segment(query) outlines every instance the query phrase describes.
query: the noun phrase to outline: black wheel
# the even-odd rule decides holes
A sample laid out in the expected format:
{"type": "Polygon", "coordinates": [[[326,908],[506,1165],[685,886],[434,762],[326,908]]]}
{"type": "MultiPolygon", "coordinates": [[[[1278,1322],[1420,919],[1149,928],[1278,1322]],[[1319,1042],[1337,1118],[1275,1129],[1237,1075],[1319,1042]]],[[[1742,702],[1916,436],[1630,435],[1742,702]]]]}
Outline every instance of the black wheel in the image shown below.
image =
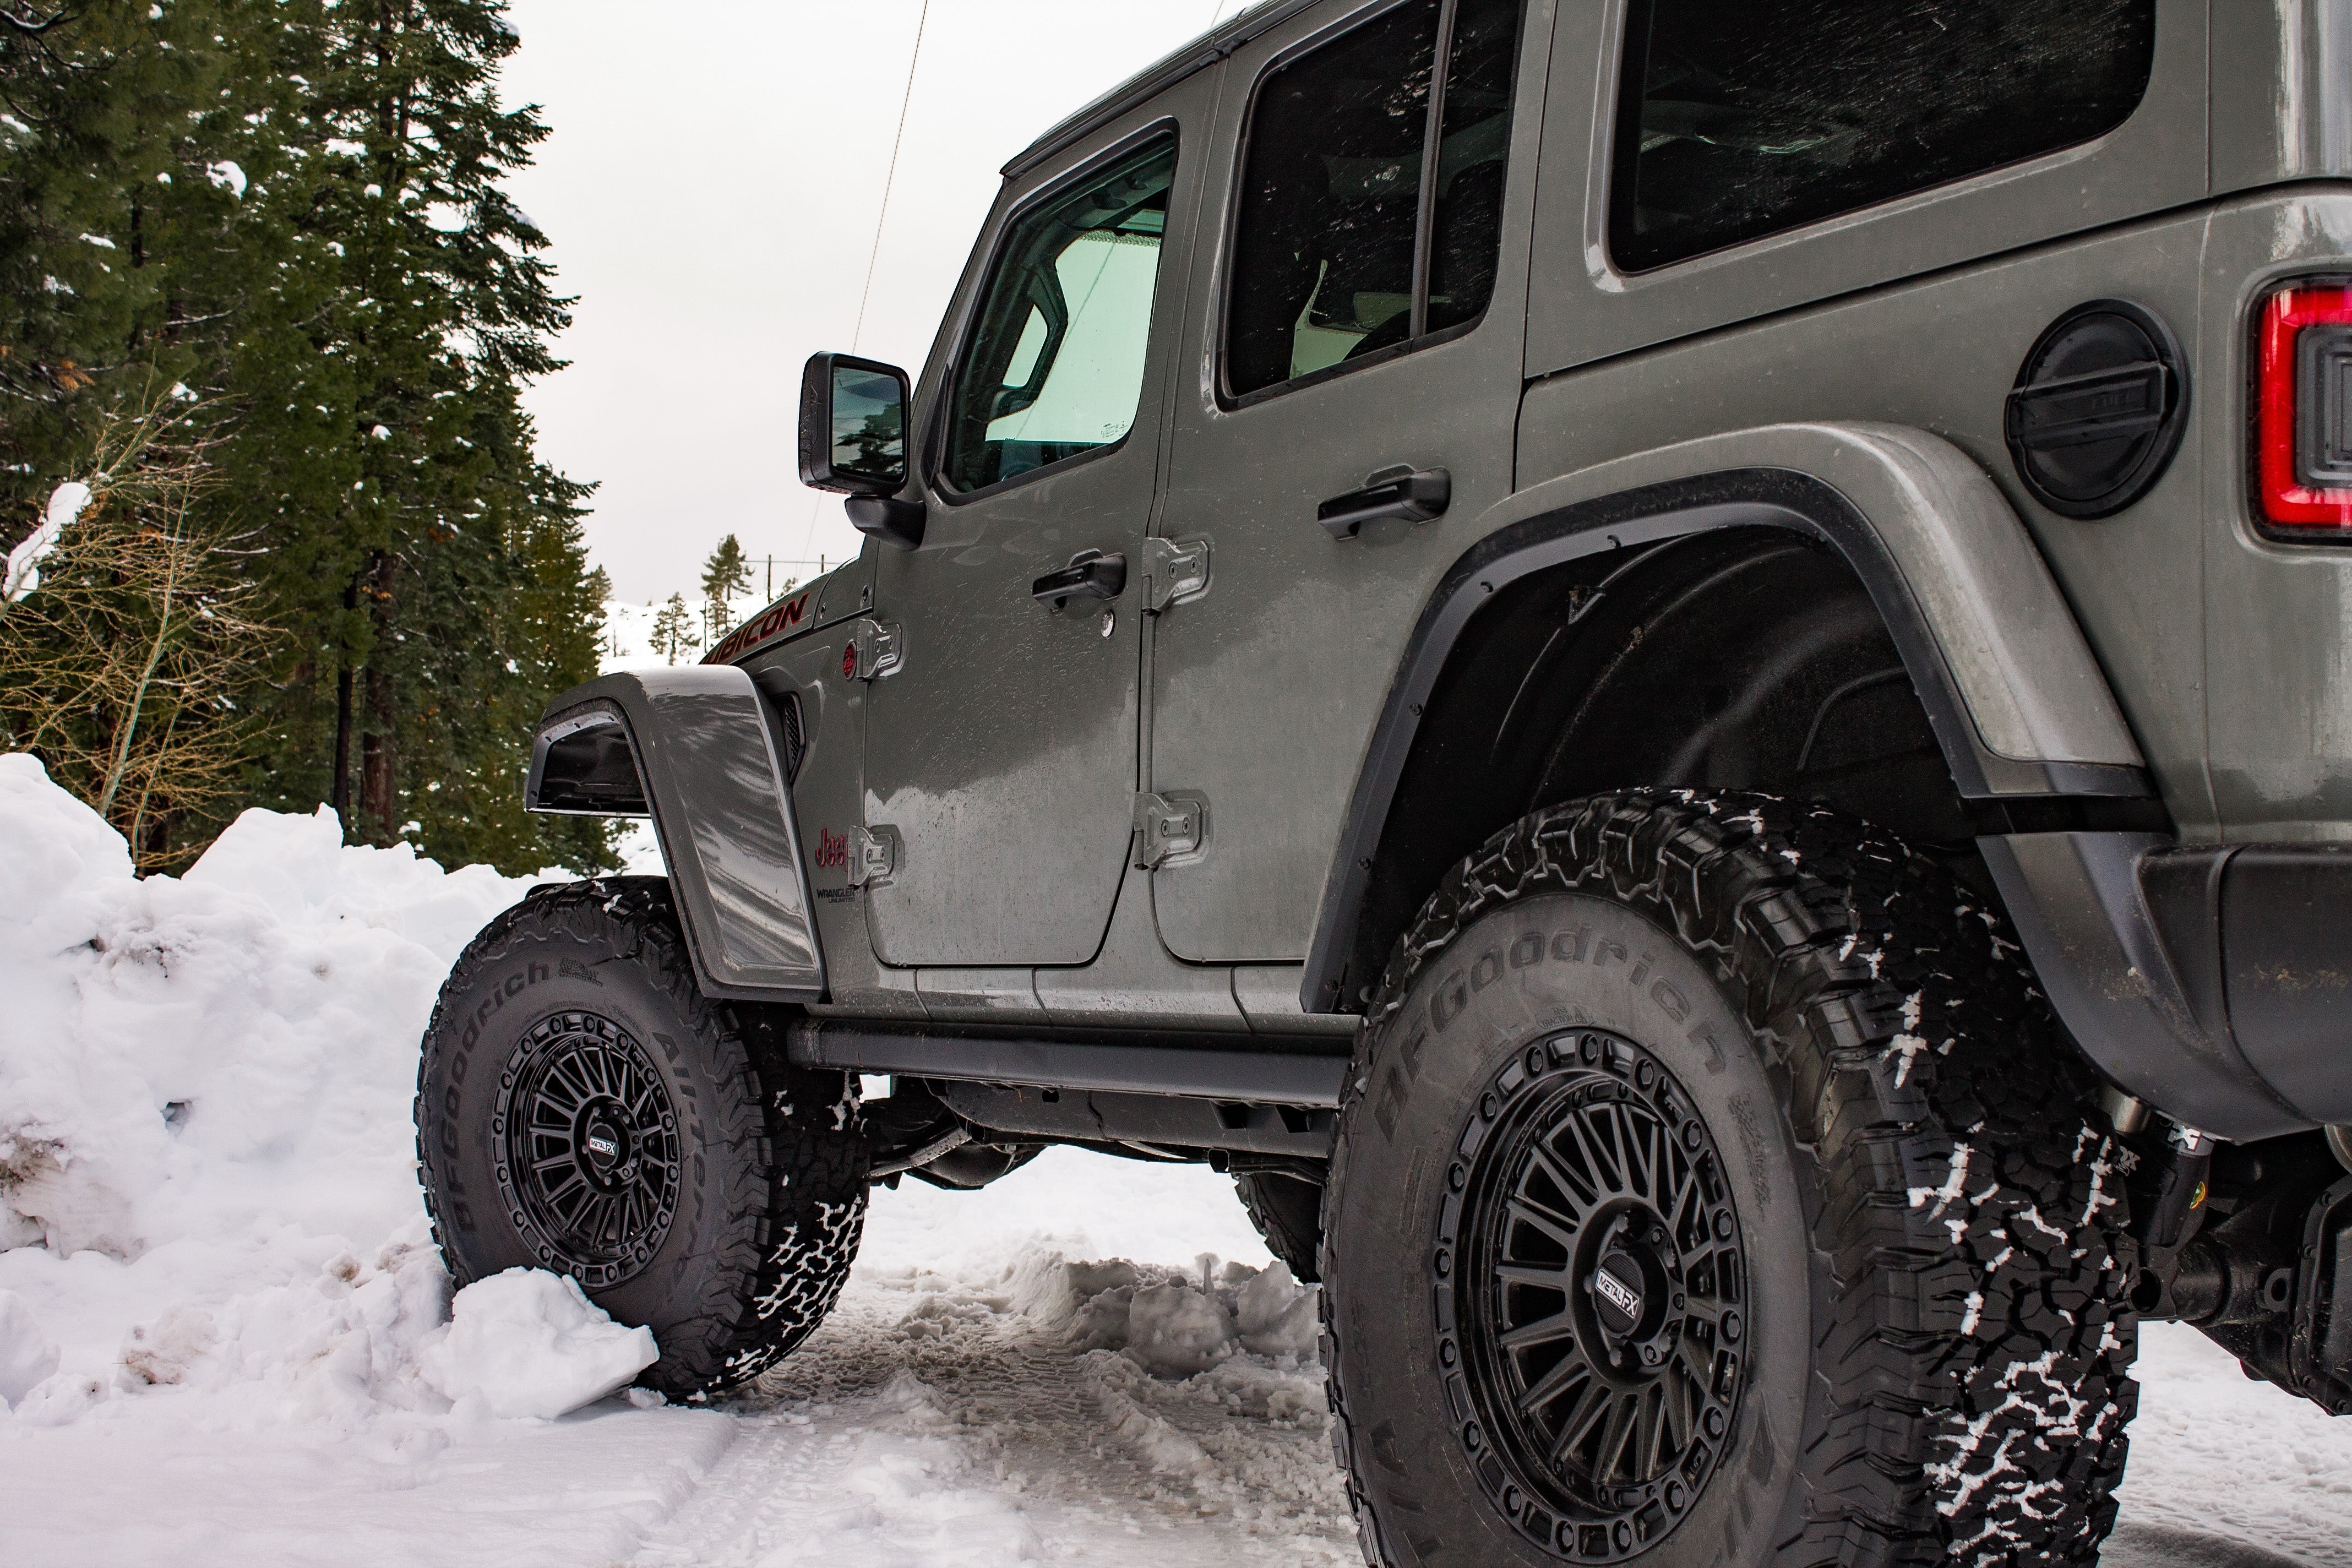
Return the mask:
{"type": "Polygon", "coordinates": [[[1331,1164],[1324,1300],[1336,1439],[1369,1561],[1378,1568],[1426,1564],[2092,1564],[2112,1523],[2136,1390],[2121,1152],[1998,913],[1891,837],[1828,810],[1758,798],[1636,791],[1534,814],[1451,872],[1401,942],[1368,1013],[1331,1164]]]}
{"type": "Polygon", "coordinates": [[[423,1182],[436,1240],[459,1287],[518,1265],[569,1274],[618,1321],[652,1328],[662,1356],[638,1381],[672,1395],[698,1398],[747,1380],[799,1344],[832,1308],[856,1252],[866,1203],[866,1150],[853,1085],[845,1076],[789,1067],[763,1016],[700,995],[662,880],[616,879],[541,890],[498,918],[466,949],[443,988],[425,1037],[415,1110],[423,1182]]]}
{"type": "Polygon", "coordinates": [[[1276,1172],[1256,1172],[1235,1174],[1236,1191],[1249,1218],[1275,1258],[1283,1262],[1298,1283],[1317,1283],[1321,1279],[1318,1255],[1321,1235],[1322,1185],[1316,1182],[1276,1172]]]}

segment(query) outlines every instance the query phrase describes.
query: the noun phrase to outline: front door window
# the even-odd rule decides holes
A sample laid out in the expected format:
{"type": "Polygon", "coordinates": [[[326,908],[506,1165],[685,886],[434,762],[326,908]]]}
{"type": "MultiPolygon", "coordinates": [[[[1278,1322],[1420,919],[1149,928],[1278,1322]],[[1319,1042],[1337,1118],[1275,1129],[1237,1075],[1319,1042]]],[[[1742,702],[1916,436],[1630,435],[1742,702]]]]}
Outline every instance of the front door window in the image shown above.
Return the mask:
{"type": "Polygon", "coordinates": [[[1128,435],[1138,408],[1175,153],[1164,141],[1015,222],[1007,237],[955,381],[943,470],[947,488],[962,492],[982,489],[1117,442],[1128,435]]]}

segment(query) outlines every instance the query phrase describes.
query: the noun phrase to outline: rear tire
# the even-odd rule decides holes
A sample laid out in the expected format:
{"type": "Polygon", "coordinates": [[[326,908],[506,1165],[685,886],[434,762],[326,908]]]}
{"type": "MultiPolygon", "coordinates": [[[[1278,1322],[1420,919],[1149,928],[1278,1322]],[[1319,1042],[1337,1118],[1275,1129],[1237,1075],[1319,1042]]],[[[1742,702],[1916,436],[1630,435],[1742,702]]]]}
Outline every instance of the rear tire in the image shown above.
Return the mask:
{"type": "Polygon", "coordinates": [[[697,1400],[747,1381],[800,1344],[835,1303],[857,1248],[866,1196],[867,1150],[852,1079],[790,1066],[763,1013],[704,998],[696,984],[665,881],[629,877],[539,890],[492,921],[464,952],[444,986],[425,1036],[415,1110],[423,1185],[436,1238],[459,1287],[518,1266],[569,1274],[618,1322],[652,1329],[661,1356],[637,1381],[669,1395],[697,1400]]]}
{"type": "Polygon", "coordinates": [[[1274,1257],[1283,1262],[1298,1283],[1316,1283],[1320,1280],[1319,1254],[1323,1190],[1319,1184],[1271,1171],[1237,1174],[1234,1178],[1237,1194],[1252,1223],[1274,1257]]]}
{"type": "Polygon", "coordinates": [[[1336,1440],[1368,1560],[1376,1568],[1601,1563],[2090,1565],[2114,1521],[2137,1341],[2119,1147],[1999,914],[1893,838],[1828,810],[1756,797],[1634,791],[1571,804],[1524,818],[1451,873],[1402,940],[1367,1015],[1331,1163],[1324,1300],[1336,1440]]]}

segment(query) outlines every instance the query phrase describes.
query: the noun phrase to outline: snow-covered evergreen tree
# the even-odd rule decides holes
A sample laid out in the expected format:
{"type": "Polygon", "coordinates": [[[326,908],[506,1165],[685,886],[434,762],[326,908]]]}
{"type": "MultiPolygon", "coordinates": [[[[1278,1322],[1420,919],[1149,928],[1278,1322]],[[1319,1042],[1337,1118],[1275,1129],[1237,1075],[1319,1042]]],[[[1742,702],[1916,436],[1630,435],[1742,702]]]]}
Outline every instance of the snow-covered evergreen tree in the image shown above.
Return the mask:
{"type": "MultiPolygon", "coordinates": [[[[602,594],[590,583],[579,521],[587,489],[540,463],[519,395],[525,380],[559,368],[549,342],[568,320],[539,230],[499,186],[546,132],[532,109],[501,110],[495,79],[518,40],[491,0],[87,0],[38,36],[0,28],[0,549],[29,531],[50,489],[85,469],[106,416],[176,387],[205,407],[204,521],[210,533],[244,539],[282,651],[254,696],[261,717],[242,788],[219,806],[338,805],[353,833],[381,842],[404,837],[447,861],[488,859],[511,869],[608,861],[608,826],[598,819],[527,817],[519,799],[530,726],[548,698],[595,671],[602,594]]],[[[193,851],[210,830],[163,811],[156,829],[193,851]]]]}

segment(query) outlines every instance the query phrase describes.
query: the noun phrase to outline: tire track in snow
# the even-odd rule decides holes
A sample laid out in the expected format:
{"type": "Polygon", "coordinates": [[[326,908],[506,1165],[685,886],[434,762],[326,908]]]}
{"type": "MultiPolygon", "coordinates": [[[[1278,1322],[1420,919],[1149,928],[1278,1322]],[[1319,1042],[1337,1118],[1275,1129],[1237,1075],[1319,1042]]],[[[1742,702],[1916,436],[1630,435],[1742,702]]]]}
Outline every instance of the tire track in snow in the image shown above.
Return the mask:
{"type": "MultiPolygon", "coordinates": [[[[1151,1167],[1055,1149],[981,1195],[912,1189],[877,1194],[861,1262],[836,1312],[805,1347],[764,1377],[756,1394],[720,1406],[740,1424],[740,1440],[648,1537],[646,1568],[780,1568],[803,1563],[979,1568],[1024,1560],[1180,1568],[1231,1563],[1354,1568],[1360,1563],[1324,1429],[1318,1368],[1285,1372],[1245,1357],[1184,1383],[1153,1379],[1122,1356],[1080,1351],[1061,1337],[1050,1302],[1028,1318],[1014,1310],[1021,1260],[1042,1233],[1066,1255],[1181,1259],[1202,1245],[1248,1256],[1250,1233],[1226,1182],[1189,1167],[1151,1167]],[[1285,1394],[1307,1408],[1274,1412],[1285,1394]]],[[[2233,1361],[2189,1327],[2158,1324],[2142,1329],[2142,1396],[2117,1528],[2102,1568],[2352,1568],[2352,1418],[2338,1420],[2242,1375],[2233,1361]]]]}
{"type": "Polygon", "coordinates": [[[784,1568],[788,1564],[872,1561],[958,1568],[1036,1561],[1100,1561],[1148,1550],[1156,1568],[1252,1562],[1348,1568],[1360,1561],[1328,1447],[1318,1370],[1238,1357],[1193,1379],[1164,1383],[1116,1352],[1078,1350],[1064,1324],[1037,1321],[1017,1310],[1005,1280],[981,1285],[933,1276],[879,1278],[861,1270],[824,1329],[746,1396],[723,1406],[742,1424],[738,1442],[709,1475],[699,1495],[654,1534],[638,1561],[649,1568],[784,1568]]]}

